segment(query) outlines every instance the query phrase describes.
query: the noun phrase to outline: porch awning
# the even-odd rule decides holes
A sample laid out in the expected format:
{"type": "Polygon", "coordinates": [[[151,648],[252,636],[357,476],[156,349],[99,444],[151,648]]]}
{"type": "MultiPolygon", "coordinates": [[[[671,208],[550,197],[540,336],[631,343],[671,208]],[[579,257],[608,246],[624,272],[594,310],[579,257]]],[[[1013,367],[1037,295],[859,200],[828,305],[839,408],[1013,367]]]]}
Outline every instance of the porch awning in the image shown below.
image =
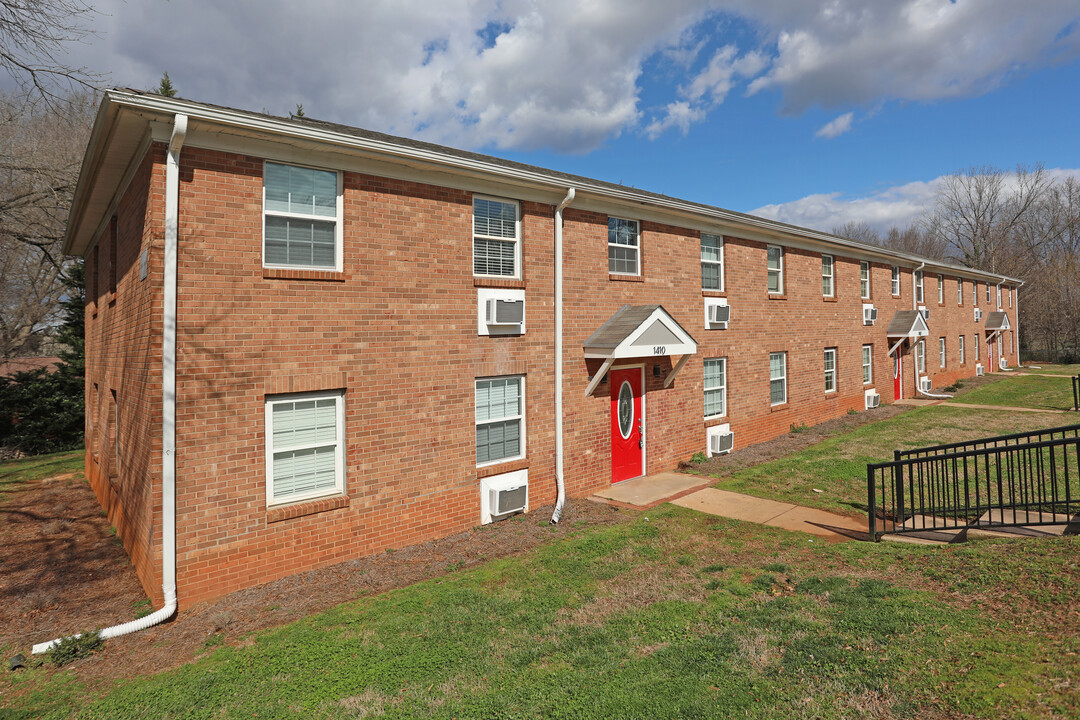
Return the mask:
{"type": "Polygon", "coordinates": [[[914,338],[925,337],[929,335],[928,327],[920,311],[898,311],[887,328],[887,338],[914,338]]]}
{"type": "Polygon", "coordinates": [[[590,395],[615,360],[630,358],[682,356],[665,380],[665,387],[669,385],[691,355],[697,352],[697,343],[661,305],[624,305],[585,341],[583,348],[585,357],[604,360],[602,367],[593,377],[586,391],[586,396],[590,395]]]}
{"type": "Polygon", "coordinates": [[[985,331],[999,331],[1008,330],[1011,328],[1008,316],[1004,311],[995,311],[987,314],[985,331]]]}

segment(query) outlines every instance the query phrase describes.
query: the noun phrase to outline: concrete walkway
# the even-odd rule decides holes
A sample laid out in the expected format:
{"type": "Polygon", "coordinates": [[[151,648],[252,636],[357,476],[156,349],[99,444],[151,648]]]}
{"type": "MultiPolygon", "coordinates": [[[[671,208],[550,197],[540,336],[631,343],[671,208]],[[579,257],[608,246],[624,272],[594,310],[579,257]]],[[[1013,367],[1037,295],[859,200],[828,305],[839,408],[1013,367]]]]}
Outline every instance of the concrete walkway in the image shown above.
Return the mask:
{"type": "Polygon", "coordinates": [[[852,539],[869,539],[867,520],[860,520],[815,509],[712,488],[715,479],[670,472],[620,482],[592,496],[592,500],[634,509],[649,509],[665,502],[713,515],[803,532],[832,541],[852,539]]]}

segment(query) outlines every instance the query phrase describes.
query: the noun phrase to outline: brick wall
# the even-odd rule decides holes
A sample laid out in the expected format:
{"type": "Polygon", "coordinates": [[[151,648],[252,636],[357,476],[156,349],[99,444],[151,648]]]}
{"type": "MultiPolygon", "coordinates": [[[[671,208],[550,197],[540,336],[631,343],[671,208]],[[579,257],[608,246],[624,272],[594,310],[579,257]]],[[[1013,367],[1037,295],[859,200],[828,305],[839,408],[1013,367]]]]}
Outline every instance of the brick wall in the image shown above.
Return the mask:
{"type": "MultiPolygon", "coordinates": [[[[262,158],[187,147],[181,156],[177,394],[177,559],[180,608],[295,572],[451,534],[479,524],[481,476],[528,467],[532,507],[554,501],[553,334],[553,207],[522,201],[523,280],[510,282],[473,279],[471,246],[472,196],[465,191],[353,173],[344,173],[344,255],[342,272],[279,271],[262,269],[262,158]],[[339,497],[268,509],[264,408],[268,395],[320,390],[345,392],[345,494],[339,497]],[[473,379],[509,373],[526,376],[526,458],[476,470],[473,379]],[[487,286],[525,289],[527,334],[515,338],[476,335],[477,289],[487,286]]],[[[565,426],[567,491],[574,497],[588,494],[610,484],[610,388],[602,382],[588,398],[583,393],[599,362],[585,363],[581,345],[624,304],[661,304],[698,342],[699,350],[668,389],[662,383],[676,358],[645,358],[648,473],[666,470],[706,447],[706,425],[730,421],[738,448],[864,407],[860,346],[874,344],[874,385],[886,403],[892,399],[892,366],[884,331],[895,311],[911,309],[911,271],[903,272],[899,297],[889,293],[890,266],[873,264],[872,301],[880,310],[878,325],[863,327],[858,260],[835,255],[835,298],[822,298],[820,253],[786,247],[784,295],[767,295],[765,244],[735,236],[725,237],[726,294],[701,291],[699,232],[653,222],[641,222],[641,277],[631,279],[608,276],[607,215],[570,207],[565,214],[565,426]],[[703,418],[703,359],[727,357],[728,417],[707,422],[703,418]],[[769,352],[787,352],[788,402],[772,408],[769,398],[769,352]],[[724,295],[733,309],[730,330],[704,329],[704,297],[724,295]],[[837,347],[838,391],[824,393],[823,350],[837,347]]],[[[118,211],[123,246],[117,304],[88,319],[88,351],[94,356],[87,384],[120,389],[122,455],[133,458],[113,484],[88,460],[94,482],[154,599],[160,562],[154,519],[160,514],[160,462],[160,242],[164,149],[156,144],[118,211]],[[136,284],[139,247],[152,248],[151,278],[136,284]]],[[[937,372],[936,328],[949,324],[948,336],[977,333],[968,296],[960,309],[947,289],[942,308],[932,302],[926,367],[937,385],[973,373],[973,349],[966,364],[937,372]]],[[[107,427],[100,406],[87,427],[107,427]]],[[[927,276],[927,298],[936,300],[936,276],[927,276]]],[[[904,394],[913,395],[909,363],[904,394]]]]}

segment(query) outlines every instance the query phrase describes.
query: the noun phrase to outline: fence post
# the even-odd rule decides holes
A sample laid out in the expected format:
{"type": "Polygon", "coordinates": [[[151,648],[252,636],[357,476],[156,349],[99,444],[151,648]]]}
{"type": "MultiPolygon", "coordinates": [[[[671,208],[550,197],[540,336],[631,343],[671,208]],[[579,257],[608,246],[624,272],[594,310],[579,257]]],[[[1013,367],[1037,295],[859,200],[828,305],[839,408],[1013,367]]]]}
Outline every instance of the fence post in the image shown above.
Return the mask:
{"type": "Polygon", "coordinates": [[[894,463],[892,470],[894,489],[894,523],[898,521],[902,526],[906,520],[904,497],[903,467],[900,463],[901,452],[898,450],[894,450],[894,463]]]}
{"type": "Polygon", "coordinates": [[[1080,374],[1071,378],[1074,398],[1074,410],[1080,411],[1080,374]]]}
{"type": "Polygon", "coordinates": [[[876,530],[876,487],[874,475],[874,466],[868,463],[867,468],[867,476],[869,515],[869,533],[871,541],[875,542],[878,540],[876,530]]]}

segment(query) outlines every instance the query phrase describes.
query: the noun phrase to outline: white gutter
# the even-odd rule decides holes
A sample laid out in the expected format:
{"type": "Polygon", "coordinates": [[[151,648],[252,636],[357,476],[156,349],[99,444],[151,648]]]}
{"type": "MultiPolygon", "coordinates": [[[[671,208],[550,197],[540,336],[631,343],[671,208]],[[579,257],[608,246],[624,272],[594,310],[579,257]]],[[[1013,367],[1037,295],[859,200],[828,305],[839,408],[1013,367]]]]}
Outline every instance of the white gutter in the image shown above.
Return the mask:
{"type": "Polygon", "coordinates": [[[563,211],[574,199],[577,192],[572,186],[556,208],[554,220],[555,226],[555,289],[555,371],[556,467],[557,499],[551,519],[551,523],[559,523],[565,502],[563,427],[563,211]]]}
{"type": "MultiPolygon", "coordinates": [[[[179,157],[187,131],[188,117],[177,113],[169,145],[166,170],[164,280],[162,343],[163,394],[162,423],[162,580],[164,607],[142,618],[101,630],[99,635],[103,640],[132,633],[151,627],[172,617],[177,607],[176,580],[175,471],[175,423],[176,395],[175,391],[177,266],[179,177],[179,157]]],[[[32,649],[33,655],[48,651],[64,638],[58,638],[51,641],[35,644],[32,649]]]]}

